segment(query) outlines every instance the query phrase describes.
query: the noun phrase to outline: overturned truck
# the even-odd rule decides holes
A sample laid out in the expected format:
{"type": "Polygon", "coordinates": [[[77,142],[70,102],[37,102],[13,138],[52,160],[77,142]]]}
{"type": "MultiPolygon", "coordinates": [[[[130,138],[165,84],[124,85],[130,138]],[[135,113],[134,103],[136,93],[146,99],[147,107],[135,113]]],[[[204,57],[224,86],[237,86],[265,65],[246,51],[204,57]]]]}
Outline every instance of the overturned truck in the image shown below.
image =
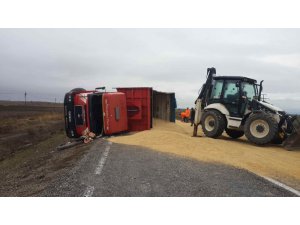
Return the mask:
{"type": "Polygon", "coordinates": [[[106,92],[104,86],[91,91],[88,91],[82,88],[75,88],[65,94],[64,103],[64,107],[65,127],[66,133],[69,138],[78,138],[89,135],[91,133],[96,136],[103,135],[110,135],[127,131],[141,131],[151,129],[153,125],[153,117],[171,122],[175,122],[175,115],[176,103],[175,94],[155,91],[149,87],[118,87],[116,92],[106,92]]]}

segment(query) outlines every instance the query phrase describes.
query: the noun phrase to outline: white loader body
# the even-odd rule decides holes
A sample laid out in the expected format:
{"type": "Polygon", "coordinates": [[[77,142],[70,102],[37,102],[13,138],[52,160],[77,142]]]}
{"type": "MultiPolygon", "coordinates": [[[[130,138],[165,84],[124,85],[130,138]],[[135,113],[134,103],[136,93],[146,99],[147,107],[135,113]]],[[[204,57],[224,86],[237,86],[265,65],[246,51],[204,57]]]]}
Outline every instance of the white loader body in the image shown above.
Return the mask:
{"type": "MultiPolygon", "coordinates": [[[[209,105],[204,108],[204,111],[209,110],[216,110],[223,114],[226,118],[227,124],[227,128],[230,129],[240,129],[243,118],[230,116],[229,112],[223,104],[219,103],[214,103],[209,105]]],[[[201,117],[203,113],[201,109],[201,99],[196,100],[195,111],[195,124],[199,125],[201,121],[201,117]]],[[[280,121],[280,117],[278,113],[279,111],[283,111],[278,107],[274,106],[268,103],[260,101],[261,104],[271,109],[277,113],[273,115],[274,119],[278,122],[280,121]]],[[[247,109],[245,112],[244,116],[251,113],[251,111],[247,109]]]]}

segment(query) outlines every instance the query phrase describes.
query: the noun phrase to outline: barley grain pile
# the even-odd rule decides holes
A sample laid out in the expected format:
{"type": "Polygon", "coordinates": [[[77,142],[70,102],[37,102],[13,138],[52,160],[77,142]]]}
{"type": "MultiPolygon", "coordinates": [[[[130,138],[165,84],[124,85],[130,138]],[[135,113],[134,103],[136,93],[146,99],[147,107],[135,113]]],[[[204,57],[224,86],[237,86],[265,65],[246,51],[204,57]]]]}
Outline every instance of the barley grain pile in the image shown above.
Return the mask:
{"type": "Polygon", "coordinates": [[[279,146],[271,145],[262,147],[256,146],[248,142],[245,137],[234,140],[228,137],[225,133],[218,139],[207,138],[203,134],[199,126],[198,137],[192,137],[193,128],[189,124],[178,121],[171,123],[160,120],[154,120],[153,129],[145,131],[133,133],[126,135],[113,137],[108,140],[117,143],[147,147],[153,150],[172,154],[201,161],[221,163],[245,169],[260,175],[273,178],[300,190],[300,150],[288,151],[279,146]]]}

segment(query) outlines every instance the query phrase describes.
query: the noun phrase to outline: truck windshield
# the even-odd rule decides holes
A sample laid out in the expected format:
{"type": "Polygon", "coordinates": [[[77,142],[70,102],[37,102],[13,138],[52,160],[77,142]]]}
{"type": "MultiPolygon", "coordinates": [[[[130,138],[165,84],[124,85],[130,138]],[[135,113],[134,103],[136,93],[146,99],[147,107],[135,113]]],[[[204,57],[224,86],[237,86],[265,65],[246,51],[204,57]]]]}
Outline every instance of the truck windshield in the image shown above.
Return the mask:
{"type": "Polygon", "coordinates": [[[74,112],[75,116],[75,124],[81,126],[84,124],[84,116],[83,107],[81,106],[75,106],[74,108],[75,114],[74,112]]]}
{"type": "Polygon", "coordinates": [[[252,100],[254,96],[256,96],[255,86],[252,84],[244,82],[242,82],[242,96],[246,96],[249,100],[252,100]]]}

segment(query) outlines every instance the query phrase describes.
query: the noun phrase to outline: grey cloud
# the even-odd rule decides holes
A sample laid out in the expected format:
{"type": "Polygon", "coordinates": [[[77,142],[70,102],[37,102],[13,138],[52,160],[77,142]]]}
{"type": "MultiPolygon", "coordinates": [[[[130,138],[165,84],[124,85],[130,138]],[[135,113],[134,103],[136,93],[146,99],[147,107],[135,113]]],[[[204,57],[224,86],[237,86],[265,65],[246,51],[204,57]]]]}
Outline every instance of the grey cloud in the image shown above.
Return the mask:
{"type": "Polygon", "coordinates": [[[61,100],[65,92],[72,88],[80,86],[91,89],[102,84],[108,87],[125,86],[152,86],[163,91],[172,91],[176,92],[179,107],[192,106],[198,91],[205,79],[206,68],[213,66],[217,68],[217,72],[222,75],[238,75],[249,76],[259,80],[265,80],[265,90],[279,106],[300,112],[300,101],[296,100],[299,95],[299,84],[300,68],[293,65],[293,61],[289,63],[277,63],[281,56],[300,54],[300,29],[294,29],[0,29],[0,99],[22,99],[22,94],[26,89],[33,100],[52,99],[56,97],[61,100]],[[283,98],[291,104],[284,104],[283,98]],[[10,92],[15,94],[2,94],[10,92]],[[276,60],[272,60],[276,56],[276,60]]]}

